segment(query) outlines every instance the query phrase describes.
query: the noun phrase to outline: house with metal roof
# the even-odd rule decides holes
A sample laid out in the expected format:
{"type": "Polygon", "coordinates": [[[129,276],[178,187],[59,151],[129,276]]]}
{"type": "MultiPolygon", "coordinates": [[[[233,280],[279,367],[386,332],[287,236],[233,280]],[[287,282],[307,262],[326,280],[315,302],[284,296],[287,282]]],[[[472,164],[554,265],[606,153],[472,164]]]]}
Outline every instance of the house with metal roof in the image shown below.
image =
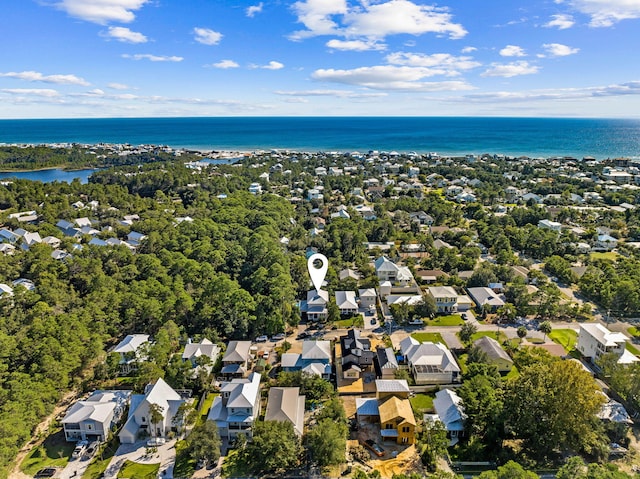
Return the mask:
{"type": "Polygon", "coordinates": [[[129,403],[131,391],[125,390],[116,390],[110,391],[94,391],[87,399],[74,403],[67,411],[61,422],[64,430],[66,440],[72,442],[81,440],[94,441],[105,441],[113,425],[117,424],[129,403]]]}
{"type": "Polygon", "coordinates": [[[273,421],[288,422],[292,424],[295,432],[299,438],[303,435],[304,421],[305,396],[299,394],[299,387],[272,387],[269,391],[265,417],[265,421],[273,421]]]}
{"type": "Polygon", "coordinates": [[[429,420],[438,420],[442,422],[447,432],[448,437],[451,439],[450,445],[455,445],[458,441],[460,437],[464,436],[464,424],[466,417],[462,403],[462,399],[453,391],[448,389],[444,389],[437,392],[433,403],[435,414],[425,414],[424,419],[426,423],[429,420]]]}
{"type": "Polygon", "coordinates": [[[229,342],[225,353],[222,359],[223,366],[221,372],[221,374],[228,378],[231,377],[244,377],[249,368],[251,358],[251,354],[250,350],[251,346],[251,341],[238,341],[234,340],[229,342]]]}
{"type": "Polygon", "coordinates": [[[230,440],[236,439],[238,435],[245,435],[248,440],[253,436],[253,425],[260,412],[260,385],[261,375],[253,372],[248,379],[236,378],[221,385],[221,394],[215,398],[207,418],[215,422],[221,437],[230,440]]]}
{"type": "Polygon", "coordinates": [[[488,336],[484,336],[473,342],[473,345],[485,353],[490,363],[496,365],[500,373],[508,373],[513,368],[513,362],[511,358],[496,340],[488,336]]]}
{"type": "Polygon", "coordinates": [[[450,384],[455,382],[459,382],[461,370],[450,350],[444,345],[440,343],[425,342],[421,343],[414,338],[410,336],[401,341],[400,346],[401,352],[404,360],[409,367],[415,380],[417,385],[434,384],[450,384]]]}

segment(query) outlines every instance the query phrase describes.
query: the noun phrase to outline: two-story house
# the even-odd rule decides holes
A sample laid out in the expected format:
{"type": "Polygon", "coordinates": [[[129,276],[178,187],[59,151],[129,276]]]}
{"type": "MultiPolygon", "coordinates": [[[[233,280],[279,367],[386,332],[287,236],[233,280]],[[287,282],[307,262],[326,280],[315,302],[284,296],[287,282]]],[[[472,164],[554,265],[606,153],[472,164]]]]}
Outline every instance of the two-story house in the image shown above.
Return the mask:
{"type": "Polygon", "coordinates": [[[458,294],[451,286],[431,286],[427,288],[428,293],[433,297],[436,305],[436,313],[448,313],[457,312],[458,307],[457,306],[458,294]]]}
{"type": "Polygon", "coordinates": [[[293,425],[294,431],[299,438],[303,436],[304,420],[305,396],[299,394],[299,387],[272,387],[269,389],[268,400],[265,415],[265,421],[270,421],[289,422],[293,425]]]}
{"type": "Polygon", "coordinates": [[[332,360],[331,345],[330,341],[308,340],[302,341],[302,353],[283,353],[281,359],[281,366],[284,371],[302,371],[306,373],[323,377],[325,379],[329,379],[332,371],[331,364],[332,360]]]}
{"type": "Polygon", "coordinates": [[[126,444],[134,443],[141,433],[155,437],[163,437],[175,426],[174,419],[178,412],[179,407],[186,401],[160,377],[155,383],[147,385],[143,395],[132,395],[128,418],[118,435],[121,443],[126,444]],[[153,422],[153,409],[158,411],[161,417],[159,421],[153,422]]]}
{"type": "Polygon", "coordinates": [[[186,344],[182,356],[183,362],[189,361],[193,369],[193,374],[196,375],[200,368],[204,368],[209,373],[216,362],[220,353],[220,347],[204,337],[199,343],[194,343],[190,342],[186,344]]]}
{"type": "Polygon", "coordinates": [[[627,364],[640,360],[636,356],[626,350],[626,343],[628,339],[623,333],[609,331],[606,327],[598,323],[580,324],[577,342],[577,348],[583,356],[592,362],[596,362],[601,356],[608,354],[614,354],[618,359],[618,363],[627,364]]]}
{"type": "Polygon", "coordinates": [[[361,331],[354,329],[350,329],[346,335],[340,337],[342,374],[344,379],[359,379],[363,373],[374,371],[374,362],[375,352],[371,351],[371,344],[370,340],[361,336],[361,331]]]}
{"type": "Polygon", "coordinates": [[[417,385],[431,384],[451,384],[459,381],[459,377],[461,370],[450,350],[444,345],[440,343],[425,342],[421,343],[414,338],[410,336],[401,341],[400,346],[403,359],[409,367],[417,385]]]}
{"type": "Polygon", "coordinates": [[[358,303],[357,303],[355,291],[335,291],[335,300],[341,315],[350,315],[358,313],[358,303]]]}
{"type": "Polygon", "coordinates": [[[233,377],[243,378],[249,369],[251,360],[251,354],[250,350],[251,346],[251,341],[238,341],[234,340],[229,342],[225,353],[222,359],[223,366],[221,372],[222,375],[228,378],[233,377]]]}
{"type": "Polygon", "coordinates": [[[111,351],[120,354],[120,360],[119,362],[121,374],[128,374],[137,369],[138,363],[140,361],[146,359],[144,347],[148,344],[149,335],[143,334],[131,334],[133,335],[128,335],[111,351]]]}
{"type": "Polygon", "coordinates": [[[63,426],[66,440],[75,442],[80,440],[95,441],[106,441],[112,426],[120,420],[130,400],[131,391],[124,390],[95,391],[86,399],[75,403],[69,408],[61,422],[63,426]]]}
{"type": "Polygon", "coordinates": [[[450,446],[455,445],[464,434],[464,424],[467,417],[465,413],[461,398],[453,391],[448,389],[444,389],[437,392],[433,403],[435,414],[424,414],[424,422],[439,420],[444,426],[447,432],[447,436],[450,440],[450,446]]]}
{"type": "Polygon", "coordinates": [[[207,419],[216,422],[221,439],[235,440],[239,435],[245,435],[247,439],[251,439],[253,435],[253,425],[256,419],[260,414],[260,385],[261,375],[254,372],[246,379],[236,378],[221,385],[221,394],[215,398],[207,419]]]}

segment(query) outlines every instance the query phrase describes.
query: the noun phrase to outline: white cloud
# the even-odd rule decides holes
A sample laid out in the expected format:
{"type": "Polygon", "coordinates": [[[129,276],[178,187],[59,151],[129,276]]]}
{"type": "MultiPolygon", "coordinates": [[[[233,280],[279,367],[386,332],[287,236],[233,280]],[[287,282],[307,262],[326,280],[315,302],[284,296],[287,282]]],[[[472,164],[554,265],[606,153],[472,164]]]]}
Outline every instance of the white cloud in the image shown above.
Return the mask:
{"type": "Polygon", "coordinates": [[[126,90],[131,88],[128,85],[119,83],[109,83],[107,86],[112,89],[119,90],[126,90]]]}
{"type": "Polygon", "coordinates": [[[518,102],[548,100],[554,101],[567,100],[575,100],[604,97],[611,97],[633,95],[640,95],[640,81],[603,86],[579,88],[549,89],[545,89],[517,92],[508,92],[504,91],[470,94],[450,100],[468,102],[468,101],[488,103],[499,102],[518,102]]]}
{"type": "Polygon", "coordinates": [[[209,29],[197,27],[193,29],[196,41],[202,44],[209,45],[216,45],[219,43],[223,36],[221,33],[209,29]]]}
{"type": "Polygon", "coordinates": [[[134,12],[141,8],[150,0],[62,0],[52,4],[57,8],[64,11],[70,16],[91,22],[101,24],[106,24],[112,22],[128,23],[132,22],[135,18],[134,12]]]}
{"type": "Polygon", "coordinates": [[[640,18],[640,2],[637,0],[569,0],[568,3],[581,12],[590,16],[591,18],[590,26],[595,27],[608,27],[620,21],[627,19],[635,19],[640,18]]]}
{"type": "Polygon", "coordinates": [[[253,18],[257,13],[261,13],[263,8],[263,4],[261,1],[260,3],[256,5],[250,6],[245,10],[247,18],[248,17],[253,18]]]}
{"type": "Polygon", "coordinates": [[[572,16],[567,14],[556,14],[551,16],[551,20],[547,23],[542,26],[549,28],[557,27],[560,30],[571,28],[575,23],[575,22],[572,16]]]}
{"type": "MultiPolygon", "coordinates": [[[[578,53],[580,49],[578,48],[573,48],[566,45],[555,43],[545,44],[542,46],[545,50],[547,55],[551,57],[559,57],[572,55],[578,53]]],[[[538,56],[543,56],[542,54],[538,56]]]]}
{"type": "Polygon", "coordinates": [[[178,56],[161,56],[150,54],[136,54],[132,55],[128,54],[121,54],[122,58],[130,59],[135,60],[148,60],[154,62],[180,62],[185,58],[178,56]]]}
{"type": "Polygon", "coordinates": [[[225,59],[211,65],[212,66],[216,68],[223,69],[239,68],[239,64],[233,60],[225,59]]]}
{"type": "Polygon", "coordinates": [[[284,64],[281,63],[277,61],[271,61],[267,64],[262,66],[257,67],[260,68],[270,70],[279,70],[283,68],[284,68],[284,64]]]}
{"type": "Polygon", "coordinates": [[[526,56],[526,54],[524,50],[519,46],[513,45],[507,45],[507,46],[500,50],[499,54],[504,57],[522,57],[526,56]]]}
{"type": "Polygon", "coordinates": [[[148,41],[147,37],[141,33],[132,31],[128,28],[124,27],[109,27],[108,32],[104,35],[122,42],[137,44],[144,43],[148,41]]]}
{"type": "Polygon", "coordinates": [[[396,65],[434,69],[432,73],[450,76],[454,76],[459,75],[461,71],[466,71],[481,66],[481,63],[474,61],[471,57],[467,56],[458,57],[444,53],[428,55],[417,53],[398,52],[387,55],[386,60],[389,64],[396,65]]]}
{"type": "Polygon", "coordinates": [[[334,50],[351,51],[375,51],[386,50],[387,46],[386,44],[368,40],[344,40],[332,39],[327,42],[326,46],[334,50]]]}
{"type": "Polygon", "coordinates": [[[31,71],[25,71],[21,72],[14,72],[0,73],[0,77],[5,77],[18,79],[26,81],[61,84],[88,86],[90,83],[83,79],[74,75],[66,74],[45,75],[39,72],[31,71]]]}
{"type": "Polygon", "coordinates": [[[469,47],[464,47],[461,51],[461,53],[470,53],[474,52],[478,50],[477,48],[472,46],[467,46],[469,47]]]}
{"type": "Polygon", "coordinates": [[[373,89],[384,90],[411,91],[434,91],[457,90],[468,90],[474,88],[462,81],[426,82],[421,82],[422,79],[440,74],[432,69],[401,66],[385,65],[385,66],[362,67],[350,70],[320,69],[313,72],[312,78],[316,80],[360,86],[373,89]]]}
{"type": "Polygon", "coordinates": [[[311,96],[313,97],[318,96],[331,96],[341,98],[379,98],[388,96],[388,94],[380,92],[378,93],[364,93],[345,90],[303,90],[301,91],[275,91],[274,93],[278,95],[298,97],[311,96]]]}
{"type": "Polygon", "coordinates": [[[58,91],[51,89],[2,89],[1,91],[5,93],[16,95],[23,95],[43,97],[49,98],[56,97],[60,95],[58,91]]]}
{"type": "Polygon", "coordinates": [[[455,39],[464,37],[468,32],[459,24],[453,23],[452,16],[447,9],[426,5],[419,5],[408,0],[392,0],[377,2],[362,1],[358,6],[350,6],[346,0],[306,0],[297,2],[292,6],[299,20],[307,29],[295,32],[289,37],[295,40],[322,35],[335,35],[352,39],[362,37],[373,39],[382,39],[389,35],[402,34],[420,35],[427,33],[434,33],[455,39]]]}
{"type": "Polygon", "coordinates": [[[509,78],[518,76],[538,73],[540,67],[533,65],[526,61],[518,61],[507,64],[492,63],[489,69],[487,69],[481,76],[488,77],[502,77],[509,78]]]}

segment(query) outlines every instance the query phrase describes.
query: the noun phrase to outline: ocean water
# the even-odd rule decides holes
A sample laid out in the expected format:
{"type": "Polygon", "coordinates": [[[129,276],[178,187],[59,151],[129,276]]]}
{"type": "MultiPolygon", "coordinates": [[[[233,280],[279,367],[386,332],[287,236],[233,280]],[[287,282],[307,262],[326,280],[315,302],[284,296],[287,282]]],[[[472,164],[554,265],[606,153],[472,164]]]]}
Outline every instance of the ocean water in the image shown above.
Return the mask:
{"type": "Polygon", "coordinates": [[[514,156],[525,155],[537,157],[564,156],[593,156],[599,159],[623,156],[640,157],[640,120],[595,119],[439,117],[217,117],[213,118],[134,118],[110,119],[7,120],[0,120],[0,143],[27,143],[32,144],[66,142],[152,144],[208,150],[252,151],[262,149],[286,149],[302,151],[367,151],[371,150],[426,153],[433,152],[452,155],[494,153],[514,156]]]}

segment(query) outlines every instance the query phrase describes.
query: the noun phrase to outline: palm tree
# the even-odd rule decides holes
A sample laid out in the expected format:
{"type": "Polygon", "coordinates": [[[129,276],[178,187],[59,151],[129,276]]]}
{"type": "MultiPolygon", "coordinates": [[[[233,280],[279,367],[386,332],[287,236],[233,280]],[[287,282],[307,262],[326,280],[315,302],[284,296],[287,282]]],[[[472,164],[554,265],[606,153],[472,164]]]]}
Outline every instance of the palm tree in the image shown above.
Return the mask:
{"type": "Polygon", "coordinates": [[[151,424],[155,426],[154,431],[157,434],[151,434],[157,436],[158,429],[157,426],[160,422],[164,420],[163,409],[160,405],[153,403],[149,407],[149,415],[151,424]]]}
{"type": "Polygon", "coordinates": [[[547,320],[540,323],[538,327],[539,331],[543,332],[544,334],[544,339],[546,342],[546,336],[552,331],[552,327],[550,321],[547,320]]]}

